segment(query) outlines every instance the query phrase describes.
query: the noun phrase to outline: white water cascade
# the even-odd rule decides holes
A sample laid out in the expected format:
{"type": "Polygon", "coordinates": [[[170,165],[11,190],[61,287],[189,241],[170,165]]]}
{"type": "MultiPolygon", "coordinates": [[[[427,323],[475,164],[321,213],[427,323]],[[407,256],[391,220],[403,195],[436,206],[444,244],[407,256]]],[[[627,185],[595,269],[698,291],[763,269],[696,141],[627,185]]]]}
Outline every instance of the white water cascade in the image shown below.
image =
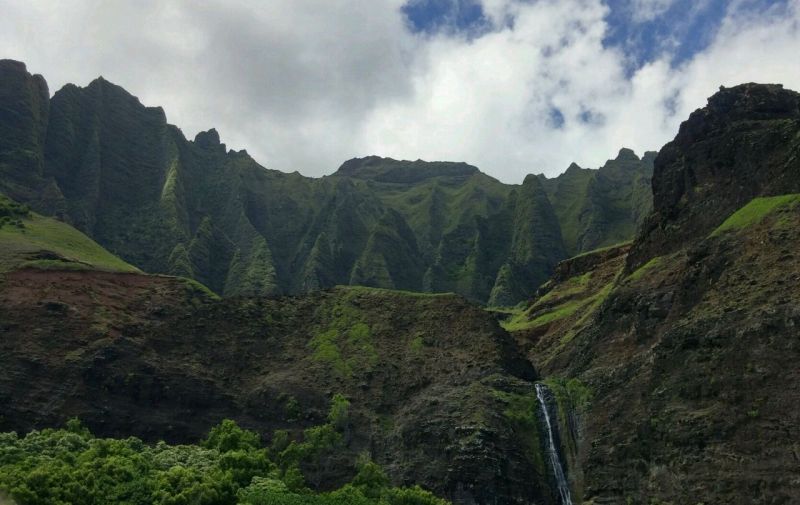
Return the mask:
{"type": "Polygon", "coordinates": [[[546,386],[536,383],[535,387],[542,414],[546,423],[548,435],[548,451],[549,457],[557,483],[558,490],[561,500],[561,505],[573,505],[567,481],[555,442],[550,417],[548,411],[544,393],[546,386]]]}

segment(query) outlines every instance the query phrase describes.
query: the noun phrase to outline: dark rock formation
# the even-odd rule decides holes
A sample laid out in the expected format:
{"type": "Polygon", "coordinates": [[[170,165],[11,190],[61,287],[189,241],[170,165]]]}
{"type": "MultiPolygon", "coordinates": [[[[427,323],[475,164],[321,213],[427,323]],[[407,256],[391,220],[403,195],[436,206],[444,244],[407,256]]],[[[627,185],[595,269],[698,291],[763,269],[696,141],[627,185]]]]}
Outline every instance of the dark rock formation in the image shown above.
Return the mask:
{"type": "Polygon", "coordinates": [[[707,106],[692,113],[689,119],[682,124],[675,139],[663,147],[655,161],[653,177],[653,211],[641,228],[629,258],[629,271],[655,256],[671,252],[711,232],[726,218],[754,197],[800,192],[800,94],[777,85],[751,84],[722,89],[710,98],[707,106]]]}
{"type": "Polygon", "coordinates": [[[46,82],[41,75],[30,75],[23,63],[10,60],[0,60],[0,191],[15,200],[30,202],[39,200],[38,190],[43,183],[44,158],[43,154],[49,109],[49,94],[46,82]]]}

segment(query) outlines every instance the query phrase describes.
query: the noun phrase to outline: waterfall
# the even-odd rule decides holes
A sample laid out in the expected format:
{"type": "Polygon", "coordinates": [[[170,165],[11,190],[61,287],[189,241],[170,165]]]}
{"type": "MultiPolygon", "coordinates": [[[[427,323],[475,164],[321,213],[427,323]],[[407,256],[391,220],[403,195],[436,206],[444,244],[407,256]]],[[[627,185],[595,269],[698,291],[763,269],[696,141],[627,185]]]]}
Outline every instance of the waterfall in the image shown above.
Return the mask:
{"type": "Polygon", "coordinates": [[[547,387],[542,384],[536,383],[535,387],[542,414],[545,421],[548,434],[548,454],[556,480],[557,486],[561,501],[561,505],[573,505],[568,485],[561,460],[556,446],[550,418],[544,393],[547,387]]]}

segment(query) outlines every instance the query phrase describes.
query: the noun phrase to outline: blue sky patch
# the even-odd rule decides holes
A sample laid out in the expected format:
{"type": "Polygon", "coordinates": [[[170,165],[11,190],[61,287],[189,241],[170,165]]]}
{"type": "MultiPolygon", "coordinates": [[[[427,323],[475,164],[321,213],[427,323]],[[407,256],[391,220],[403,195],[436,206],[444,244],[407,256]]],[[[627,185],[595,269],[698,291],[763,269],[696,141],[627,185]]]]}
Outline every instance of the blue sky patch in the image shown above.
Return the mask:
{"type": "Polygon", "coordinates": [[[610,12],[606,19],[609,27],[608,34],[604,42],[606,46],[621,48],[627,57],[628,69],[631,73],[645,64],[667,54],[673,66],[679,65],[708,47],[719,28],[726,14],[730,0],[676,0],[666,11],[652,19],[640,21],[635,21],[629,0],[608,0],[610,12]]]}
{"type": "MultiPolygon", "coordinates": [[[[713,39],[732,4],[732,0],[674,0],[662,14],[651,19],[636,19],[633,10],[633,0],[604,0],[610,10],[607,16],[608,32],[604,42],[604,46],[619,48],[626,55],[627,71],[631,75],[645,64],[666,54],[674,67],[689,60],[696,54],[706,49],[713,39]]],[[[493,28],[483,12],[480,0],[410,0],[401,8],[413,32],[432,34],[441,32],[464,35],[471,38],[479,36],[493,28]]],[[[737,4],[741,14],[746,15],[748,11],[761,14],[770,8],[779,14],[781,6],[785,8],[789,0],[748,0],[737,4]]]]}
{"type": "Polygon", "coordinates": [[[487,30],[489,22],[485,16],[481,3],[476,0],[411,0],[402,7],[402,11],[409,23],[412,30],[416,32],[435,33],[440,31],[462,33],[469,35],[479,34],[487,30]]]}
{"type": "Polygon", "coordinates": [[[565,123],[565,118],[563,114],[560,109],[556,108],[555,106],[551,106],[549,110],[549,125],[554,128],[558,129],[563,127],[565,123]]]}

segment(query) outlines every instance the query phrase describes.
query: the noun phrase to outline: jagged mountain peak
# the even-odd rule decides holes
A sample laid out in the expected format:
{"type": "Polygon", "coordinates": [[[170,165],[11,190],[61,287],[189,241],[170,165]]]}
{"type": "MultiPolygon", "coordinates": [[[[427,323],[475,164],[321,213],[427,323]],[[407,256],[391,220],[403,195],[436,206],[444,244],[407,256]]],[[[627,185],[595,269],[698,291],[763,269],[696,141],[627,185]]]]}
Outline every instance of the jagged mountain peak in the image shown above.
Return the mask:
{"type": "MultiPolygon", "coordinates": [[[[610,194],[602,184],[587,192],[582,184],[566,184],[556,198],[548,189],[547,181],[529,177],[523,185],[506,185],[464,162],[404,160],[372,156],[347,160],[332,177],[314,178],[265,169],[242,151],[228,151],[214,128],[199,133],[190,142],[177,127],[168,124],[161,108],[148,108],[122,87],[99,77],[85,87],[66,85],[51,98],[19,62],[0,65],[17,78],[0,80],[0,89],[15,99],[6,104],[0,94],[0,106],[14,107],[14,113],[0,118],[0,190],[46,214],[60,216],[127,261],[148,272],[188,275],[223,295],[294,293],[341,284],[361,284],[429,292],[454,291],[480,303],[491,300],[512,304],[530,296],[559,260],[575,250],[629,238],[639,214],[625,211],[610,214],[602,207],[610,194]],[[605,223],[589,238],[568,241],[573,249],[565,250],[564,235],[571,223],[558,208],[553,214],[554,199],[566,195],[583,216],[605,223]]],[[[626,187],[607,208],[628,209],[635,188],[626,187]]],[[[647,166],[615,176],[615,180],[649,177],[647,166]]],[[[581,175],[600,172],[576,168],[581,175]]]]}
{"type": "Polygon", "coordinates": [[[632,149],[623,147],[619,150],[616,160],[632,160],[639,161],[640,159],[632,149]]]}
{"type": "Polygon", "coordinates": [[[208,129],[210,130],[198,132],[195,137],[193,143],[199,147],[206,149],[213,149],[224,153],[226,149],[226,145],[221,142],[219,134],[215,128],[208,129]]]}

